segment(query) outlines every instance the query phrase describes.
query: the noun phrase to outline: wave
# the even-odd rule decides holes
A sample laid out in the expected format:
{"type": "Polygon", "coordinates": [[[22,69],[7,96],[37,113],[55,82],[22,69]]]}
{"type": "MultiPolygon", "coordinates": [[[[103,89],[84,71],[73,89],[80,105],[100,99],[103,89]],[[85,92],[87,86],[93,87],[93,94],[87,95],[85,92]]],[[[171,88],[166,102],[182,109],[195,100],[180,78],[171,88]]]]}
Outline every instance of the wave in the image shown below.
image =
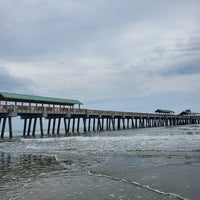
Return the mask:
{"type": "Polygon", "coordinates": [[[8,152],[23,153],[32,153],[51,154],[55,155],[66,154],[71,153],[84,155],[87,154],[95,154],[118,155],[144,151],[145,152],[192,152],[199,151],[199,147],[200,135],[193,135],[187,134],[189,135],[146,135],[124,136],[95,136],[91,137],[85,136],[62,137],[56,138],[44,138],[26,139],[22,138],[20,139],[16,139],[15,142],[4,142],[0,143],[1,151],[8,152]]]}

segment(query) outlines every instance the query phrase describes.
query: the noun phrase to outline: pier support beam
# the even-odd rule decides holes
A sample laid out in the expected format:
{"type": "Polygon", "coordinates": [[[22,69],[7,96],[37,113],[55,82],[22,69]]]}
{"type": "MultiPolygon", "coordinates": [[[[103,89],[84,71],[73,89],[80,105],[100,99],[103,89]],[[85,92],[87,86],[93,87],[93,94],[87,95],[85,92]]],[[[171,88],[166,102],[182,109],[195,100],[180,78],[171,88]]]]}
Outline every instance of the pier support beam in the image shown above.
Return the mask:
{"type": "Polygon", "coordinates": [[[9,127],[9,134],[10,140],[13,136],[12,127],[12,118],[10,117],[8,117],[9,127]]]}
{"type": "Polygon", "coordinates": [[[25,137],[26,135],[26,130],[27,122],[27,118],[25,118],[24,121],[23,136],[25,137]]]}
{"type": "Polygon", "coordinates": [[[48,124],[47,133],[49,136],[50,132],[51,122],[51,118],[48,119],[48,124]]]}
{"type": "Polygon", "coordinates": [[[101,127],[101,131],[105,130],[104,129],[104,117],[102,117],[101,120],[102,120],[101,127]]]}
{"type": "Polygon", "coordinates": [[[67,119],[65,118],[63,118],[64,124],[65,134],[69,133],[68,132],[67,125],[67,119]]]}
{"type": "Polygon", "coordinates": [[[38,118],[40,119],[40,126],[41,138],[44,134],[43,127],[42,118],[43,117],[38,118]]]}
{"type": "Polygon", "coordinates": [[[127,118],[127,129],[131,128],[130,127],[129,124],[130,118],[127,118]]]}
{"type": "Polygon", "coordinates": [[[71,118],[68,118],[68,124],[67,133],[69,133],[70,129],[70,124],[71,118]]]}
{"type": "Polygon", "coordinates": [[[31,126],[32,122],[32,118],[30,118],[29,121],[28,129],[27,136],[30,136],[31,126]]]}
{"type": "Polygon", "coordinates": [[[86,123],[86,119],[87,118],[83,117],[83,129],[85,134],[87,131],[86,123]]]}
{"type": "Polygon", "coordinates": [[[35,136],[35,133],[37,120],[37,117],[35,117],[34,120],[33,129],[32,136],[36,137],[35,136]]]}
{"type": "Polygon", "coordinates": [[[101,120],[99,116],[98,118],[97,125],[97,130],[100,131],[102,130],[101,124],[101,120]]]}
{"type": "Polygon", "coordinates": [[[118,118],[118,127],[117,125],[118,129],[119,131],[121,127],[120,128],[120,124],[121,118],[118,118]]]}
{"type": "Polygon", "coordinates": [[[1,124],[2,118],[3,120],[1,130],[1,138],[4,139],[5,132],[7,119],[8,118],[8,124],[9,136],[10,140],[13,136],[12,127],[12,118],[8,116],[8,117],[6,117],[0,118],[0,126],[1,124]]]}
{"type": "Polygon", "coordinates": [[[95,133],[96,128],[95,130],[95,116],[93,119],[93,130],[95,133]]]}
{"type": "Polygon", "coordinates": [[[122,121],[123,125],[123,129],[126,129],[125,124],[125,118],[123,116],[122,121]]]}
{"type": "Polygon", "coordinates": [[[58,118],[57,133],[59,136],[60,133],[60,129],[61,117],[58,118]]]}
{"type": "Polygon", "coordinates": [[[73,123],[72,130],[73,134],[75,131],[74,132],[75,128],[75,118],[73,118],[73,123]]]}
{"type": "Polygon", "coordinates": [[[4,136],[5,129],[6,121],[6,117],[4,117],[3,120],[2,128],[1,133],[1,137],[3,140],[4,136]]]}
{"type": "Polygon", "coordinates": [[[90,132],[91,120],[90,116],[88,119],[88,132],[90,132]]]}
{"type": "Polygon", "coordinates": [[[80,117],[78,117],[77,124],[77,132],[79,133],[80,120],[80,117]]]}
{"type": "Polygon", "coordinates": [[[135,128],[134,122],[134,118],[132,118],[131,120],[132,128],[131,126],[132,129],[135,128]]]}
{"type": "Polygon", "coordinates": [[[55,119],[54,117],[53,122],[52,134],[55,134],[55,129],[56,121],[56,117],[55,119]]]}

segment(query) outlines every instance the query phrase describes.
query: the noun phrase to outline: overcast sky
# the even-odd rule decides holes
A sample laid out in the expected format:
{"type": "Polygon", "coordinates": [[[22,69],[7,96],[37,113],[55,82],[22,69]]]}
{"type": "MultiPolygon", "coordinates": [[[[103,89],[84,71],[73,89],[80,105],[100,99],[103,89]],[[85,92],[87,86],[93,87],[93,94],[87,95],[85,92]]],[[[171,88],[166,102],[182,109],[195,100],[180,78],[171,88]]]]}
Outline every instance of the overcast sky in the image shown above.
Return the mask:
{"type": "Polygon", "coordinates": [[[84,108],[95,109],[153,112],[158,108],[169,109],[179,112],[188,108],[200,113],[200,0],[194,0],[5,0],[0,0],[0,91],[30,94],[55,97],[77,99],[84,103],[84,108]]]}

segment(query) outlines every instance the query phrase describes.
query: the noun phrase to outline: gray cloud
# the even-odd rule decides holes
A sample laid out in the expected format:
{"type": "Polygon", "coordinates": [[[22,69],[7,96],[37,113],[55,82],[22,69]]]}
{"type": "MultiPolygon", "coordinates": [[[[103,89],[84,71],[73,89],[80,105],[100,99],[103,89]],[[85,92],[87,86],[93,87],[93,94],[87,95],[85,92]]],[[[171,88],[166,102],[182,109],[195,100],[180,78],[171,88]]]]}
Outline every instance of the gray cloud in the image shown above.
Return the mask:
{"type": "Polygon", "coordinates": [[[19,78],[11,75],[9,73],[4,67],[0,67],[0,72],[1,70],[0,77],[0,91],[4,91],[15,92],[13,91],[29,92],[30,90],[31,84],[34,84],[30,81],[28,80],[24,78],[24,79],[19,78]]]}
{"type": "MultiPolygon", "coordinates": [[[[103,52],[117,55],[121,53],[120,49],[111,46],[118,44],[116,40],[120,40],[120,36],[123,32],[132,27],[134,34],[141,30],[140,24],[147,26],[145,31],[151,31],[151,25],[155,23],[157,27],[165,23],[166,26],[170,25],[174,15],[178,6],[180,15],[185,9],[185,4],[188,5],[187,1],[184,3],[173,2],[173,7],[168,3],[157,0],[145,1],[133,0],[127,0],[122,3],[121,1],[87,1],[83,3],[82,1],[48,1],[44,0],[28,1],[21,0],[11,2],[0,1],[0,9],[1,17],[0,24],[8,29],[0,29],[0,54],[2,58],[17,59],[30,59],[34,57],[35,59],[64,52],[65,54],[70,56],[76,52],[83,54],[84,52],[102,54],[103,52]]],[[[193,8],[191,3],[189,3],[188,9],[193,8]]],[[[119,44],[118,48],[122,48],[119,44]]],[[[123,41],[117,41],[120,43],[123,41]]]]}
{"type": "Polygon", "coordinates": [[[200,74],[200,65],[199,67],[200,59],[200,40],[199,33],[194,33],[190,35],[187,35],[189,36],[183,38],[179,38],[176,42],[176,39],[172,44],[172,45],[165,47],[157,47],[153,50],[157,55],[157,59],[166,60],[166,62],[165,67],[157,71],[157,73],[161,74],[163,76],[169,76],[173,75],[173,76],[189,74],[200,74]]]}
{"type": "Polygon", "coordinates": [[[96,99],[108,100],[110,106],[115,98],[117,103],[124,98],[130,99],[142,97],[146,98],[154,94],[161,95],[165,92],[173,92],[180,89],[178,83],[190,83],[190,88],[183,87],[186,92],[191,89],[195,92],[199,81],[200,29],[200,2],[196,0],[171,0],[167,1],[153,0],[109,0],[84,0],[58,0],[18,0],[6,1],[0,0],[0,66],[6,66],[0,75],[1,86],[3,90],[29,90],[37,94],[51,96],[62,96],[68,98],[84,99],[88,102],[100,102],[96,99]],[[170,81],[170,87],[165,86],[170,81]],[[24,77],[32,82],[30,84],[24,77]],[[194,78],[196,83],[191,83],[194,78]]]}
{"type": "Polygon", "coordinates": [[[175,76],[180,75],[178,76],[189,74],[199,74],[200,77],[200,67],[198,63],[200,62],[200,59],[197,60],[192,61],[194,62],[191,61],[179,63],[176,65],[175,63],[172,67],[171,65],[170,71],[169,69],[167,70],[163,70],[161,73],[161,75],[166,76],[175,76]]]}

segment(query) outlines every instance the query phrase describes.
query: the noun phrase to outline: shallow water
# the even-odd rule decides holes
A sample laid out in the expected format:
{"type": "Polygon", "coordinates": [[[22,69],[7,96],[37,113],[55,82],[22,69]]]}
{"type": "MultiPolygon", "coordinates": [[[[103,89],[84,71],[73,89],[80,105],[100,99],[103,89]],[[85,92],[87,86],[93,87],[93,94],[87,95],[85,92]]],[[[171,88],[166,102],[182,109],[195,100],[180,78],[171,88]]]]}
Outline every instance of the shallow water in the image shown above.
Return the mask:
{"type": "Polygon", "coordinates": [[[160,200],[171,199],[185,199],[198,200],[200,196],[200,126],[195,125],[184,126],[140,129],[92,133],[84,135],[64,137],[64,133],[62,137],[28,138],[23,138],[19,137],[10,141],[6,140],[0,143],[0,194],[2,200],[13,199],[58,199],[62,200],[67,199],[152,199],[160,200]]]}

